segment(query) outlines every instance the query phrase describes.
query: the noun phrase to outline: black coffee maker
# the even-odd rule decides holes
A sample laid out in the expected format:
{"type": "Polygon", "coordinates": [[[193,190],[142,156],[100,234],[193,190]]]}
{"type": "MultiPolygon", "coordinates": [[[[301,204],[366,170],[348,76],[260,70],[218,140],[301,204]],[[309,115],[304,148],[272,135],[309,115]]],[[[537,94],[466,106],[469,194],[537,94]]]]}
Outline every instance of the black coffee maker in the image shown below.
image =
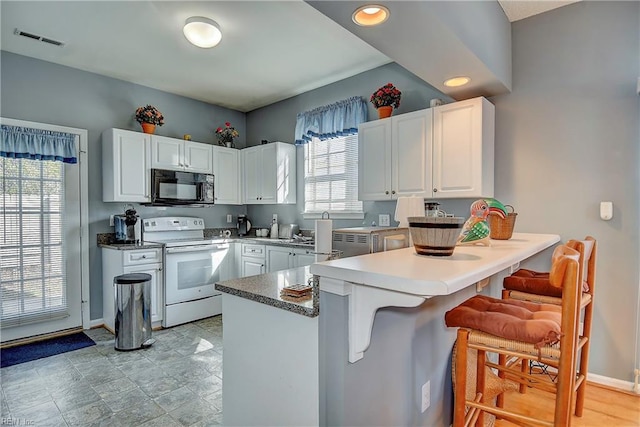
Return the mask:
{"type": "Polygon", "coordinates": [[[238,215],[237,228],[238,232],[238,236],[243,236],[247,235],[251,228],[251,223],[247,217],[246,215],[238,215]]]}

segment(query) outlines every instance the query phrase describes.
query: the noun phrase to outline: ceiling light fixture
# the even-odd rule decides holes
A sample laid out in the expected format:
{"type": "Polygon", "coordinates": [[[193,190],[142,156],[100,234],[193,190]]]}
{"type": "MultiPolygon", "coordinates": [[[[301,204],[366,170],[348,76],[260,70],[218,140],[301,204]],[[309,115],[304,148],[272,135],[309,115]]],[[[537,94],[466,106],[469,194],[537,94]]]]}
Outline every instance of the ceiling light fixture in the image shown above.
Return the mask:
{"type": "Polygon", "coordinates": [[[183,30],[183,32],[188,41],[194,45],[201,48],[210,48],[215,46],[222,40],[222,33],[217,23],[209,18],[201,17],[191,17],[186,20],[183,30]]]}
{"type": "Polygon", "coordinates": [[[445,81],[444,80],[444,85],[448,87],[457,87],[465,85],[471,81],[472,80],[468,77],[464,76],[460,76],[452,78],[451,78],[445,81]]]}
{"type": "Polygon", "coordinates": [[[386,21],[390,14],[389,10],[385,6],[380,5],[371,4],[360,7],[354,11],[352,15],[352,19],[355,24],[362,26],[373,26],[378,25],[386,21]]]}

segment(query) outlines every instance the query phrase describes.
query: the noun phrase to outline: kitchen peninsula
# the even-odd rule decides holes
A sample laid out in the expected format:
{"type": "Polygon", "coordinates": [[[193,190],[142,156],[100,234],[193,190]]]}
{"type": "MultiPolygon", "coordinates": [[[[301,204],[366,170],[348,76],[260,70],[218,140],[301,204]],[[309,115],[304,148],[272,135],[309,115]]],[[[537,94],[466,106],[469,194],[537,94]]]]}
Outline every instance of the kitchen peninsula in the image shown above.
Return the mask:
{"type": "MultiPolygon", "coordinates": [[[[239,425],[226,417],[237,411],[251,412],[260,408],[254,406],[255,396],[236,395],[238,400],[226,396],[227,387],[263,385],[260,405],[279,407],[280,411],[264,412],[253,424],[243,420],[246,425],[309,425],[293,418],[289,409],[311,414],[312,425],[386,426],[407,425],[448,426],[452,420],[451,353],[456,331],[445,327],[443,318],[445,312],[479,291],[495,296],[500,293],[502,278],[523,263],[534,270],[549,267],[550,251],[542,253],[560,240],[558,235],[516,233],[509,241],[492,241],[492,247],[458,246],[451,257],[419,256],[410,248],[312,264],[309,271],[319,278],[319,316],[307,325],[298,346],[289,346],[280,351],[280,360],[297,364],[295,369],[287,369],[287,363],[274,364],[262,363],[260,348],[254,347],[252,364],[260,366],[265,377],[284,383],[295,380],[318,384],[317,400],[301,395],[291,401],[283,401],[261,377],[260,371],[227,375],[227,360],[234,365],[233,356],[227,357],[227,344],[237,343],[242,333],[249,332],[252,339],[264,334],[286,336],[308,320],[304,315],[288,316],[285,323],[270,323],[267,317],[256,318],[250,311],[243,311],[250,317],[226,316],[226,312],[239,308],[227,304],[227,293],[223,302],[225,363],[224,382],[228,384],[223,391],[225,425],[239,425]],[[422,391],[425,386],[430,391],[429,407],[422,409],[422,391]],[[297,368],[299,360],[307,361],[301,369],[297,368]]],[[[273,344],[262,339],[268,354],[272,351],[273,344]]],[[[270,310],[285,311],[270,306],[270,310]]]]}

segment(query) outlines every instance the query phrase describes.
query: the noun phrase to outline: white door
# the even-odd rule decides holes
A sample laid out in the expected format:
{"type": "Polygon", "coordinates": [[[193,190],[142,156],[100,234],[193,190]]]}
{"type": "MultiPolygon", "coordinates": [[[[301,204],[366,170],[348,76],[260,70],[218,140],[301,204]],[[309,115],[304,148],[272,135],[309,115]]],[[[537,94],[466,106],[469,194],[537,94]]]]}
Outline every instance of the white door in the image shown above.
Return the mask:
{"type": "Polygon", "coordinates": [[[358,200],[391,200],[391,119],[384,119],[375,121],[364,123],[359,126],[358,137],[358,148],[359,168],[358,183],[359,189],[358,200]]]}
{"type": "Polygon", "coordinates": [[[137,266],[127,267],[123,269],[123,274],[136,273],[145,273],[151,275],[151,305],[150,309],[151,313],[151,322],[160,322],[163,317],[164,301],[163,291],[164,291],[162,275],[162,264],[144,264],[137,266]]]}
{"type": "Polygon", "coordinates": [[[246,277],[250,276],[259,275],[265,273],[265,264],[264,260],[254,258],[242,257],[242,277],[246,277]]]}
{"type": "Polygon", "coordinates": [[[215,178],[215,204],[241,204],[240,193],[240,183],[239,150],[223,147],[213,147],[213,171],[215,178]]]}
{"type": "Polygon", "coordinates": [[[434,131],[433,142],[434,148],[433,175],[434,193],[433,197],[437,198],[452,197],[456,198],[481,196],[482,182],[482,162],[483,158],[482,147],[482,106],[481,99],[477,98],[471,100],[458,102],[433,108],[433,123],[434,131]]]}
{"type": "Polygon", "coordinates": [[[152,157],[151,164],[152,168],[171,170],[176,170],[180,171],[184,170],[184,145],[183,140],[153,135],[151,137],[151,151],[152,157]]]}
{"type": "Polygon", "coordinates": [[[432,190],[431,173],[432,158],[431,153],[432,147],[431,140],[432,130],[431,126],[432,120],[431,110],[423,110],[418,112],[403,114],[392,118],[392,152],[391,156],[392,162],[392,197],[409,196],[413,195],[425,198],[431,197],[432,190]]]}
{"type": "Polygon", "coordinates": [[[283,176],[287,173],[284,163],[278,165],[277,147],[278,143],[273,143],[264,145],[261,148],[261,164],[262,170],[260,183],[261,187],[260,194],[260,203],[267,204],[275,204],[277,201],[276,197],[277,193],[277,187],[280,182],[283,186],[286,181],[283,176]]]}
{"type": "Polygon", "coordinates": [[[184,143],[184,154],[185,158],[184,163],[185,168],[191,172],[204,173],[210,174],[213,173],[212,160],[212,145],[186,141],[184,143]]]}
{"type": "MultiPolygon", "coordinates": [[[[83,272],[81,246],[81,206],[80,165],[49,161],[0,158],[0,224],[0,285],[2,292],[2,303],[0,309],[2,329],[2,342],[82,326],[82,286],[83,272]]],[[[84,161],[79,154],[79,162],[84,161]]]]}
{"type": "Polygon", "coordinates": [[[261,156],[260,147],[244,149],[242,153],[244,166],[244,200],[245,204],[259,204],[259,201],[261,189],[261,156]]]}
{"type": "Polygon", "coordinates": [[[288,269],[292,267],[292,262],[291,257],[292,251],[291,249],[282,247],[266,246],[266,258],[267,272],[273,272],[288,269]]]}

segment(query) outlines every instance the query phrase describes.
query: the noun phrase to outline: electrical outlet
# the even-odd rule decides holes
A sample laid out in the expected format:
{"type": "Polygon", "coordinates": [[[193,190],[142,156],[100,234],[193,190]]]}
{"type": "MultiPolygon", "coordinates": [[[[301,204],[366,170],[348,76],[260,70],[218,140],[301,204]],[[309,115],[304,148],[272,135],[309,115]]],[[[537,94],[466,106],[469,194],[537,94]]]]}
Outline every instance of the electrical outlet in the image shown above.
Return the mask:
{"type": "Polygon", "coordinates": [[[274,212],[273,217],[273,222],[274,220],[277,224],[278,220],[278,214],[275,214],[274,212]]]}
{"type": "Polygon", "coordinates": [[[109,221],[109,225],[112,226],[114,226],[114,216],[116,215],[110,215],[109,221]]]}
{"type": "Polygon", "coordinates": [[[430,381],[427,381],[422,387],[422,394],[421,392],[422,400],[422,413],[423,413],[429,408],[430,404],[430,381]]]}
{"type": "Polygon", "coordinates": [[[380,214],[378,223],[379,221],[380,226],[390,226],[390,215],[388,214],[380,214]]]}
{"type": "Polygon", "coordinates": [[[232,223],[232,216],[231,214],[227,214],[226,218],[227,222],[228,223],[232,223]]]}

